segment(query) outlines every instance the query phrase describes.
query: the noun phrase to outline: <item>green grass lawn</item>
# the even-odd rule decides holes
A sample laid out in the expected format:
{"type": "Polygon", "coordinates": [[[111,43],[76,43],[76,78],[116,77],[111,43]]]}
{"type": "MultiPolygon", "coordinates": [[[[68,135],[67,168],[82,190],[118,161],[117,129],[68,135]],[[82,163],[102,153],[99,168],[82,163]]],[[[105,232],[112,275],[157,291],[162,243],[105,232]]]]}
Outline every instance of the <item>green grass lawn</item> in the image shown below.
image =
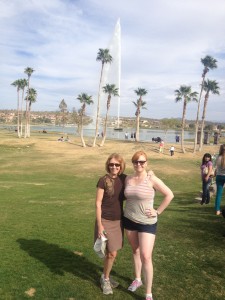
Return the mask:
{"type": "MultiPolygon", "coordinates": [[[[79,152],[86,151],[82,158],[75,155],[68,158],[65,150],[56,161],[54,154],[48,152],[44,157],[33,141],[22,142],[21,146],[12,143],[17,138],[0,131],[1,142],[6,137],[12,140],[10,144],[0,143],[0,185],[1,189],[0,206],[0,299],[63,299],[67,300],[116,299],[144,299],[144,288],[140,288],[136,293],[127,292],[127,288],[133,278],[132,256],[130,248],[126,241],[123,249],[119,253],[113,271],[114,278],[120,282],[120,287],[115,290],[112,296],[103,296],[99,286],[99,278],[102,271],[102,262],[93,251],[93,231],[95,215],[94,207],[97,178],[104,173],[104,166],[105,158],[112,152],[111,148],[102,148],[102,160],[97,156],[93,155],[92,149],[84,149],[80,148],[79,152]],[[88,168],[88,163],[96,164],[96,168],[92,167],[88,168]]],[[[170,160],[164,156],[151,159],[152,168],[161,179],[173,190],[175,197],[168,209],[160,216],[159,220],[157,237],[154,252],[154,277],[153,294],[155,300],[184,299],[190,300],[225,299],[225,240],[222,236],[225,231],[225,219],[214,215],[213,201],[207,206],[200,206],[195,199],[201,188],[199,172],[199,158],[194,159],[186,158],[170,160]],[[169,164],[170,174],[165,168],[169,164]]],[[[130,173],[132,169],[129,165],[126,172],[130,173]]],[[[157,195],[156,204],[162,199],[157,195]]]]}

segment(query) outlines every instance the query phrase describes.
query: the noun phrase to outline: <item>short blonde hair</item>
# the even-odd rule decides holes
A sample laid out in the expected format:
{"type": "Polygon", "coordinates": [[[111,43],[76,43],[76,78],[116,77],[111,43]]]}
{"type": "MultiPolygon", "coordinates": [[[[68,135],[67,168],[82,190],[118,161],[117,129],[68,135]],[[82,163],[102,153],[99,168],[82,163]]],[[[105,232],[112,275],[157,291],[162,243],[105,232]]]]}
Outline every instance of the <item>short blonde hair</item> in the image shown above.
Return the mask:
{"type": "Polygon", "coordinates": [[[110,174],[109,164],[111,159],[113,158],[117,160],[120,164],[120,169],[119,174],[122,174],[124,172],[125,168],[125,162],[123,158],[120,154],[116,153],[112,153],[108,158],[105,164],[105,168],[108,174],[109,172],[110,174]]]}

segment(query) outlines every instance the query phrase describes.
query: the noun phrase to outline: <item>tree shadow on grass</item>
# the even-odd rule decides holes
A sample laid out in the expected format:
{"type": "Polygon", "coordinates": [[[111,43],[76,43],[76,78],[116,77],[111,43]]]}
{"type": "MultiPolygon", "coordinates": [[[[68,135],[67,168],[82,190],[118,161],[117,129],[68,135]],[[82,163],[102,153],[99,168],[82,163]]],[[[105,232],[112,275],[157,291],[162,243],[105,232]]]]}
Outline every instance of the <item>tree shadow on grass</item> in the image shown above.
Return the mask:
{"type": "MultiPolygon", "coordinates": [[[[50,244],[42,240],[37,239],[33,239],[29,240],[27,239],[21,238],[16,240],[19,244],[21,249],[26,252],[32,257],[40,261],[48,267],[51,272],[58,275],[64,276],[64,272],[69,272],[75,276],[85,280],[87,280],[98,286],[99,286],[99,279],[102,272],[102,267],[89,261],[86,257],[81,254],[62,248],[55,244],[50,244]]],[[[139,296],[132,294],[125,288],[120,285],[118,289],[129,294],[132,297],[139,300],[143,298],[139,296]]],[[[113,271],[113,274],[119,277],[128,282],[130,279],[124,277],[119,275],[113,271]]]]}

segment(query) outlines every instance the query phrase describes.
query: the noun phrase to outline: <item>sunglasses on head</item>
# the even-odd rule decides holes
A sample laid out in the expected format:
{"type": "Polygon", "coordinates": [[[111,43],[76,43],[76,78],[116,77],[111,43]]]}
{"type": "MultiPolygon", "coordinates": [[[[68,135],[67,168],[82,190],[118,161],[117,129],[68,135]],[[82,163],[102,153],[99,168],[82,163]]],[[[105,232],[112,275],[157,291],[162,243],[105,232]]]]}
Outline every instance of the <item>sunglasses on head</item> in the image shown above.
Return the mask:
{"type": "Polygon", "coordinates": [[[137,164],[144,165],[146,162],[147,161],[143,161],[139,160],[141,161],[137,160],[132,162],[134,165],[139,165],[137,164]]]}
{"type": "Polygon", "coordinates": [[[114,166],[118,168],[118,167],[122,166],[118,163],[109,163],[108,166],[110,167],[114,167],[114,166]]]}

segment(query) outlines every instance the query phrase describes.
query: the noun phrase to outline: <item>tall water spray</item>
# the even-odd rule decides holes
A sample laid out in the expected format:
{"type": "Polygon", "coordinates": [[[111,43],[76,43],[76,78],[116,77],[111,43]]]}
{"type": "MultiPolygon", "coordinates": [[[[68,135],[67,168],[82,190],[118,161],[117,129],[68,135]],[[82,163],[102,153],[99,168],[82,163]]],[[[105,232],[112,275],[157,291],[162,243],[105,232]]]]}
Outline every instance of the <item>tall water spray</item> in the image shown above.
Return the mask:
{"type": "MultiPolygon", "coordinates": [[[[111,57],[112,55],[113,60],[111,64],[106,64],[103,71],[102,83],[102,87],[103,86],[108,83],[109,84],[115,84],[116,86],[119,90],[119,94],[120,96],[115,97],[117,101],[117,107],[118,105],[117,114],[117,125],[119,128],[120,108],[120,101],[121,91],[120,87],[121,75],[121,34],[120,19],[118,19],[118,20],[115,27],[113,35],[109,43],[108,47],[111,57]]],[[[102,99],[103,95],[101,95],[102,99]]]]}

